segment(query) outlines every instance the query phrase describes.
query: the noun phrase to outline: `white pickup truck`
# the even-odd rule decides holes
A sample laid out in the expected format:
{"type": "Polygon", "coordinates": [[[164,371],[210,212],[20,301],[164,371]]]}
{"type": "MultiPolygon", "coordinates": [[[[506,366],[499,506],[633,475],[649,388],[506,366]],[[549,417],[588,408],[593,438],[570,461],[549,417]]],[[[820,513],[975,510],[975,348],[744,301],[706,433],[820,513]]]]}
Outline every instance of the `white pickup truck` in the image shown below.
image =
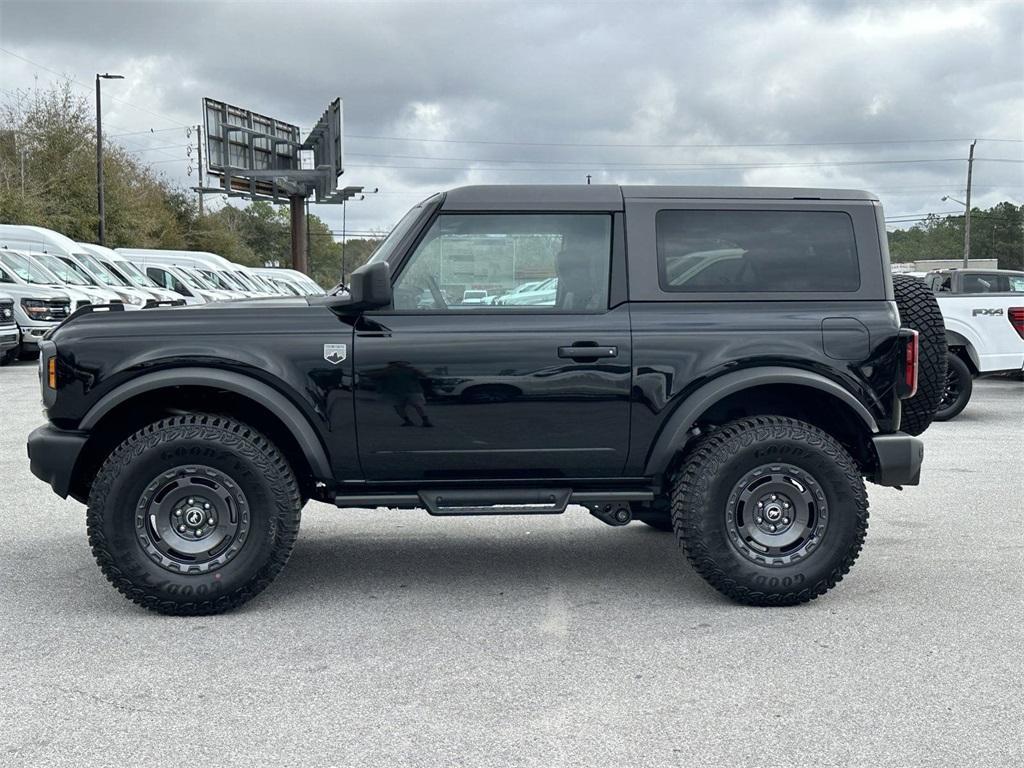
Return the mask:
{"type": "Polygon", "coordinates": [[[1024,272],[1007,270],[952,269],[926,273],[923,279],[936,295],[944,320],[949,350],[946,387],[936,420],[948,420],[960,413],[970,400],[973,377],[998,372],[1024,372],[1024,272]]]}

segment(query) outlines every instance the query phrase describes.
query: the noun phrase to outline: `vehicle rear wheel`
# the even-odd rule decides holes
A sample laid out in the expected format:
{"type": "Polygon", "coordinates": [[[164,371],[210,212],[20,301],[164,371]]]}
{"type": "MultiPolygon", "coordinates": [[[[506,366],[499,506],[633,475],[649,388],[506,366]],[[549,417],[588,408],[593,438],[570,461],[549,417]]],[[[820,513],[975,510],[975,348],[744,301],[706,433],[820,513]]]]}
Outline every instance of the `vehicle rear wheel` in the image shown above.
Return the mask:
{"type": "Polygon", "coordinates": [[[827,592],[847,574],[861,550],[868,524],[868,503],[863,480],[853,459],[833,437],[809,424],[780,416],[761,416],[730,422],[704,438],[687,458],[675,481],[672,496],[672,513],[679,542],[695,569],[712,587],[739,603],[762,606],[801,604],[827,592]]]}
{"type": "Polygon", "coordinates": [[[973,378],[970,370],[964,361],[954,353],[948,353],[947,368],[945,380],[945,385],[939,408],[935,416],[935,421],[947,421],[952,419],[964,410],[971,397],[973,386],[973,378]]]}
{"type": "Polygon", "coordinates": [[[297,536],[302,508],[297,481],[285,458],[272,443],[249,426],[222,416],[187,415],[167,418],[144,427],[120,444],[103,463],[91,487],[86,524],[93,553],[105,576],[122,594],[144,607],[165,614],[200,615],[219,613],[239,606],[266,588],[286,564],[297,536]]]}
{"type": "Polygon", "coordinates": [[[893,288],[902,326],[919,332],[918,389],[914,397],[901,401],[902,416],[900,429],[911,435],[919,435],[927,429],[937,412],[945,384],[947,346],[943,318],[937,301],[932,291],[923,281],[908,275],[892,275],[893,288]]]}

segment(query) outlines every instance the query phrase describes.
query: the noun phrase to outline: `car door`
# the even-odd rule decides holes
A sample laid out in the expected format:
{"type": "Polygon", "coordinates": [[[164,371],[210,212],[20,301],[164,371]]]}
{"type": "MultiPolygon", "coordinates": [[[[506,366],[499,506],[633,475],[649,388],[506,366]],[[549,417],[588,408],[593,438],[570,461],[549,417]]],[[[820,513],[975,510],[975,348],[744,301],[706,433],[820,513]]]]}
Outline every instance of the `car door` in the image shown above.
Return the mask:
{"type": "Polygon", "coordinates": [[[628,305],[608,306],[613,216],[606,213],[441,213],[393,277],[394,299],[391,308],[365,313],[356,324],[354,338],[357,437],[362,468],[368,480],[410,479],[603,477],[619,475],[625,463],[629,432],[631,356],[628,305]],[[523,283],[553,278],[560,282],[558,290],[538,295],[535,304],[503,305],[497,300],[523,283]],[[461,301],[466,291],[486,290],[497,299],[489,304],[461,301]]]}

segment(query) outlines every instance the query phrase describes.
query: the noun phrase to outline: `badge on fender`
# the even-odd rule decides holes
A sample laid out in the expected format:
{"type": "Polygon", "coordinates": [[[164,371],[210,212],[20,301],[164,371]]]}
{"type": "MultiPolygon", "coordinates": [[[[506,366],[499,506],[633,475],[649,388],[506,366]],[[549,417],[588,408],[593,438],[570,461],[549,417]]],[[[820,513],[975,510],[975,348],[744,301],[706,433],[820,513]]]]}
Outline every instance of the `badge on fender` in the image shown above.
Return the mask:
{"type": "Polygon", "coordinates": [[[334,365],[336,365],[345,360],[347,356],[347,344],[323,344],[323,353],[324,359],[334,365]]]}

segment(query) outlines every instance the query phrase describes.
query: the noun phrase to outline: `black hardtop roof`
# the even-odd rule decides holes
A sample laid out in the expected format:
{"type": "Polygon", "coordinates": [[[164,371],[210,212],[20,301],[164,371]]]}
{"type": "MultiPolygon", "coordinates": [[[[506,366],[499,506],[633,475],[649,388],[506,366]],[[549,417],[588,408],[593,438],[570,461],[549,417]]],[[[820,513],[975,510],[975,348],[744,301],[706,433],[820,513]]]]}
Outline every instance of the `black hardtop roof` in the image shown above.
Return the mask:
{"type": "Polygon", "coordinates": [[[877,196],[869,192],[858,190],[780,187],[625,185],[576,185],[477,185],[454,188],[445,193],[443,208],[447,210],[498,210],[502,209],[535,210],[621,210],[625,199],[676,199],[839,200],[878,200],[877,196]]]}

